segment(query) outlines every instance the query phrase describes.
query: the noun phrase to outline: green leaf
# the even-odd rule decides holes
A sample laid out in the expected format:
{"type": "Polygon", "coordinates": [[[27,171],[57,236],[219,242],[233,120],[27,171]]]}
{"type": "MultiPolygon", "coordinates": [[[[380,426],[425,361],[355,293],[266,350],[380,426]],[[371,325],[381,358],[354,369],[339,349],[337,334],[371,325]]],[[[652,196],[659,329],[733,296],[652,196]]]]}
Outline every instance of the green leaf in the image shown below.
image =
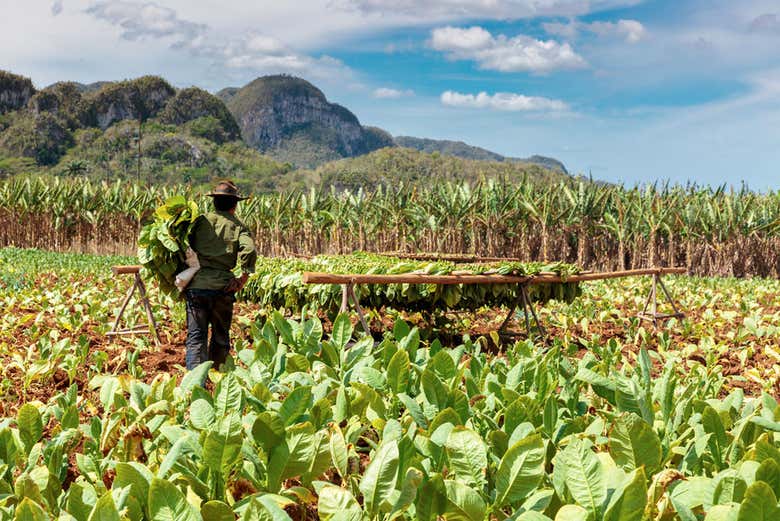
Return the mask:
{"type": "Polygon", "coordinates": [[[218,382],[214,400],[215,418],[220,419],[231,413],[241,412],[242,400],[242,389],[240,383],[232,373],[228,373],[218,382]]]}
{"type": "Polygon", "coordinates": [[[445,451],[449,462],[448,469],[460,480],[473,486],[480,486],[485,480],[485,474],[488,462],[486,447],[481,437],[475,432],[463,427],[456,427],[450,434],[445,444],[445,451]]]}
{"type": "Polygon", "coordinates": [[[15,509],[14,521],[49,521],[50,517],[42,507],[35,502],[28,498],[24,498],[15,509]]]}
{"type": "Polygon", "coordinates": [[[207,361],[199,365],[192,370],[187,372],[183,377],[180,384],[180,389],[186,392],[191,391],[196,386],[200,386],[204,382],[213,363],[212,361],[207,361]]]}
{"type": "Polygon", "coordinates": [[[234,512],[229,505],[221,501],[216,500],[212,500],[201,504],[200,513],[204,521],[235,521],[236,517],[234,512]]]}
{"type": "Polygon", "coordinates": [[[564,505],[557,513],[554,521],[591,521],[591,515],[589,511],[578,505],[573,505],[564,505]]]}
{"type": "Polygon", "coordinates": [[[305,414],[312,404],[312,391],[310,386],[301,386],[294,389],[284,400],[279,410],[279,416],[284,424],[288,426],[296,422],[301,416],[305,414]]]}
{"type": "Polygon", "coordinates": [[[190,404],[190,421],[195,428],[199,430],[206,430],[214,424],[216,418],[213,406],[206,400],[202,398],[198,398],[190,404]]]}
{"type": "Polygon", "coordinates": [[[340,313],[333,323],[331,338],[332,343],[341,350],[343,350],[352,337],[353,332],[353,328],[348,314],[340,313]]]}
{"type": "Polygon", "coordinates": [[[436,407],[437,411],[441,411],[447,407],[449,399],[449,391],[432,370],[426,369],[422,372],[421,381],[424,395],[428,403],[436,407]]]}
{"type": "Polygon", "coordinates": [[[399,497],[395,502],[391,511],[387,519],[392,520],[401,515],[413,504],[417,495],[417,492],[422,482],[423,474],[420,470],[413,468],[409,468],[404,478],[399,497]]]}
{"type": "Polygon", "coordinates": [[[614,491],[606,508],[603,521],[640,521],[643,519],[644,511],[647,501],[647,483],[644,470],[640,468],[633,471],[620,486],[614,491]]]}
{"type": "Polygon", "coordinates": [[[111,491],[108,491],[98,500],[87,521],[120,521],[120,517],[115,504],[111,491]]]}
{"type": "Polygon", "coordinates": [[[574,439],[567,448],[558,454],[556,464],[564,467],[566,486],[577,504],[583,507],[595,518],[599,518],[599,512],[606,498],[607,493],[606,486],[606,480],[598,458],[592,449],[593,445],[589,440],[581,439],[574,439]]]}
{"type": "Polygon", "coordinates": [[[495,507],[501,507],[522,501],[526,496],[537,488],[544,475],[545,450],[541,436],[537,434],[522,439],[507,450],[500,462],[495,479],[496,494],[495,507]]]}
{"type": "Polygon", "coordinates": [[[283,421],[276,412],[271,411],[267,411],[258,415],[252,427],[252,434],[255,441],[266,453],[270,453],[271,449],[277,446],[285,440],[285,427],[283,421]]]}
{"type": "Polygon", "coordinates": [[[749,486],[745,493],[745,497],[741,503],[738,521],[776,521],[780,516],[780,509],[778,509],[776,496],[769,485],[762,481],[757,481],[749,486]]]}
{"type": "MultiPolygon", "coordinates": [[[[715,505],[724,505],[741,502],[747,488],[747,484],[743,477],[734,469],[727,469],[716,476],[713,480],[713,494],[712,503],[715,505]]],[[[774,466],[777,471],[777,466],[772,459],[763,462],[774,466]]],[[[756,479],[760,479],[757,472],[756,479]]],[[[771,469],[764,467],[766,471],[771,469]]]]}
{"type": "Polygon", "coordinates": [[[238,414],[232,414],[217,423],[214,428],[207,433],[203,446],[203,460],[206,466],[216,473],[225,477],[229,474],[233,467],[239,463],[243,436],[243,432],[238,414]]]}
{"type": "Polygon", "coordinates": [[[404,350],[398,350],[393,356],[390,361],[387,368],[387,383],[390,389],[393,393],[398,394],[406,391],[408,385],[410,374],[410,362],[408,353],[404,350]]]}
{"type": "Polygon", "coordinates": [[[319,520],[326,521],[337,519],[341,521],[362,521],[363,517],[363,512],[354,496],[348,490],[329,484],[321,489],[319,493],[318,508],[319,520]]]}
{"type": "MultiPolygon", "coordinates": [[[[756,480],[765,482],[771,487],[776,497],[780,497],[780,465],[777,464],[774,459],[765,459],[760,465],[756,471],[755,478],[756,480]]],[[[742,498],[734,499],[735,502],[740,502],[742,498]]]]}
{"type": "Polygon", "coordinates": [[[148,502],[151,521],[203,521],[200,515],[187,501],[183,493],[172,483],[166,480],[157,478],[153,478],[149,491],[149,495],[148,502]]]}
{"type": "Polygon", "coordinates": [[[450,480],[444,480],[446,490],[447,500],[447,505],[443,517],[448,521],[484,521],[486,514],[487,507],[484,501],[479,494],[470,487],[460,481],[450,480]]]}
{"type": "Polygon", "coordinates": [[[364,505],[369,516],[374,516],[379,512],[381,504],[389,498],[391,492],[395,489],[399,459],[399,449],[396,441],[384,442],[375,452],[373,457],[364,474],[359,486],[364,498],[364,505]]]}
{"type": "Polygon", "coordinates": [[[342,479],[346,478],[348,471],[348,461],[349,453],[345,438],[340,428],[334,425],[331,430],[329,446],[332,462],[342,479]]]}
{"type": "Polygon", "coordinates": [[[609,437],[609,451],[616,463],[628,472],[644,466],[648,474],[653,474],[660,466],[662,455],[660,439],[651,426],[635,413],[620,416],[616,421],[609,437]]]}
{"type": "Polygon", "coordinates": [[[17,423],[20,437],[25,447],[28,452],[35,443],[41,438],[43,431],[42,419],[37,407],[29,403],[25,403],[17,412],[17,423]]]}
{"type": "Polygon", "coordinates": [[[153,476],[149,470],[141,464],[133,462],[117,462],[115,469],[115,477],[113,487],[123,488],[129,486],[130,488],[130,497],[134,498],[142,509],[146,510],[150,484],[153,476]]]}

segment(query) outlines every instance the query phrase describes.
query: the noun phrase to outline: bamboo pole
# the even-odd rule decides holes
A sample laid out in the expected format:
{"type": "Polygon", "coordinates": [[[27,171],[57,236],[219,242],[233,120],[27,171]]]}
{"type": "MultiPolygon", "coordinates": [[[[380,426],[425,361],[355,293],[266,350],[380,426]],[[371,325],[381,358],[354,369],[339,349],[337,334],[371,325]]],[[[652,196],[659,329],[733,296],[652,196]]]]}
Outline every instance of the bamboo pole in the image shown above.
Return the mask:
{"type": "Polygon", "coordinates": [[[307,284],[437,284],[445,285],[462,284],[536,284],[593,281],[627,277],[651,275],[682,274],[687,273],[687,268],[657,268],[639,269],[610,272],[603,272],[587,273],[565,277],[549,275],[527,276],[497,275],[438,275],[416,274],[335,274],[315,272],[303,272],[303,282],[307,284]]]}

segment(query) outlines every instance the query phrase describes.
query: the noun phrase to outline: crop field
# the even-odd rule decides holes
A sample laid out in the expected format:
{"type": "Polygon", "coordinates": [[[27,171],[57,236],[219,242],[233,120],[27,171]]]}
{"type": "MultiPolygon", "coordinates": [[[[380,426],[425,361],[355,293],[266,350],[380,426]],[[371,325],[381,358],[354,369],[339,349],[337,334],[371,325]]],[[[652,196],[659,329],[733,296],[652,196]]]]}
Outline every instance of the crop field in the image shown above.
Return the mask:
{"type": "MultiPolygon", "coordinates": [[[[184,373],[184,306],[152,288],[152,301],[163,342],[158,348],[148,337],[110,339],[106,336],[131,279],[111,278],[110,265],[134,262],[129,258],[63,254],[7,248],[0,251],[0,519],[153,520],[363,519],[530,520],[768,520],[780,518],[780,447],[775,433],[780,432],[780,282],[766,279],[667,277],[667,284],[688,316],[657,330],[634,317],[643,304],[650,281],[638,278],[580,284],[582,294],[568,302],[552,300],[537,308],[548,339],[506,338],[495,333],[507,310],[487,307],[434,315],[385,307],[370,311],[372,338],[361,333],[354,317],[305,306],[293,313],[239,301],[234,322],[234,356],[225,372],[209,371],[205,389],[196,384],[209,368],[184,373]]],[[[509,331],[523,332],[522,319],[517,316],[509,331]]]]}

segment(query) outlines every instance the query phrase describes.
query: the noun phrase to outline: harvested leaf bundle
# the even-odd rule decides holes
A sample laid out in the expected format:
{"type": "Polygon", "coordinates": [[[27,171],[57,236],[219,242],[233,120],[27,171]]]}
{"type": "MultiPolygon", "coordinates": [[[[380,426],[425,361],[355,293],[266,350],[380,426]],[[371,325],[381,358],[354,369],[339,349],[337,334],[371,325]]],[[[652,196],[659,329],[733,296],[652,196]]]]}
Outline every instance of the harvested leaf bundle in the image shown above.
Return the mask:
{"type": "MultiPolygon", "coordinates": [[[[578,272],[576,266],[560,263],[539,263],[497,262],[481,264],[457,264],[445,261],[432,262],[407,260],[361,252],[350,255],[334,256],[318,256],[311,259],[286,259],[272,258],[258,259],[255,273],[249,280],[242,293],[243,298],[269,307],[283,307],[298,311],[306,304],[316,303],[317,307],[336,312],[341,304],[341,287],[333,284],[303,284],[302,273],[306,271],[345,274],[404,274],[415,273],[433,275],[467,274],[534,275],[547,272],[565,277],[578,272]]],[[[513,305],[518,301],[520,287],[516,284],[471,284],[449,285],[423,284],[360,284],[354,288],[362,304],[376,308],[384,306],[413,311],[440,308],[468,310],[475,310],[484,306],[513,305]]],[[[552,299],[571,302],[581,294],[578,283],[532,284],[527,290],[532,302],[544,303],[552,299]]]]}
{"type": "Polygon", "coordinates": [[[138,257],[145,270],[147,276],[153,277],[158,281],[161,292],[177,297],[179,293],[175,285],[176,274],[187,267],[185,263],[185,253],[189,245],[189,235],[200,213],[198,206],[194,201],[189,201],[183,196],[175,196],[170,198],[161,206],[156,209],[153,221],[142,228],[139,237],[138,257]]]}

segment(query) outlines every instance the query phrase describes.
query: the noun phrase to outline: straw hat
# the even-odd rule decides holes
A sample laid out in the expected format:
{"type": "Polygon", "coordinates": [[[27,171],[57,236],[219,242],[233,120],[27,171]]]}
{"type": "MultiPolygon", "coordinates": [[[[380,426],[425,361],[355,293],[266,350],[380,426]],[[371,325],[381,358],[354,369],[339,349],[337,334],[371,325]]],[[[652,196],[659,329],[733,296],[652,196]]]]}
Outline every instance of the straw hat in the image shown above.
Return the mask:
{"type": "Polygon", "coordinates": [[[235,198],[239,200],[245,200],[249,198],[249,196],[243,196],[239,194],[238,188],[232,181],[228,180],[224,180],[217,183],[217,184],[211,193],[205,194],[211,197],[223,196],[235,198]]]}

